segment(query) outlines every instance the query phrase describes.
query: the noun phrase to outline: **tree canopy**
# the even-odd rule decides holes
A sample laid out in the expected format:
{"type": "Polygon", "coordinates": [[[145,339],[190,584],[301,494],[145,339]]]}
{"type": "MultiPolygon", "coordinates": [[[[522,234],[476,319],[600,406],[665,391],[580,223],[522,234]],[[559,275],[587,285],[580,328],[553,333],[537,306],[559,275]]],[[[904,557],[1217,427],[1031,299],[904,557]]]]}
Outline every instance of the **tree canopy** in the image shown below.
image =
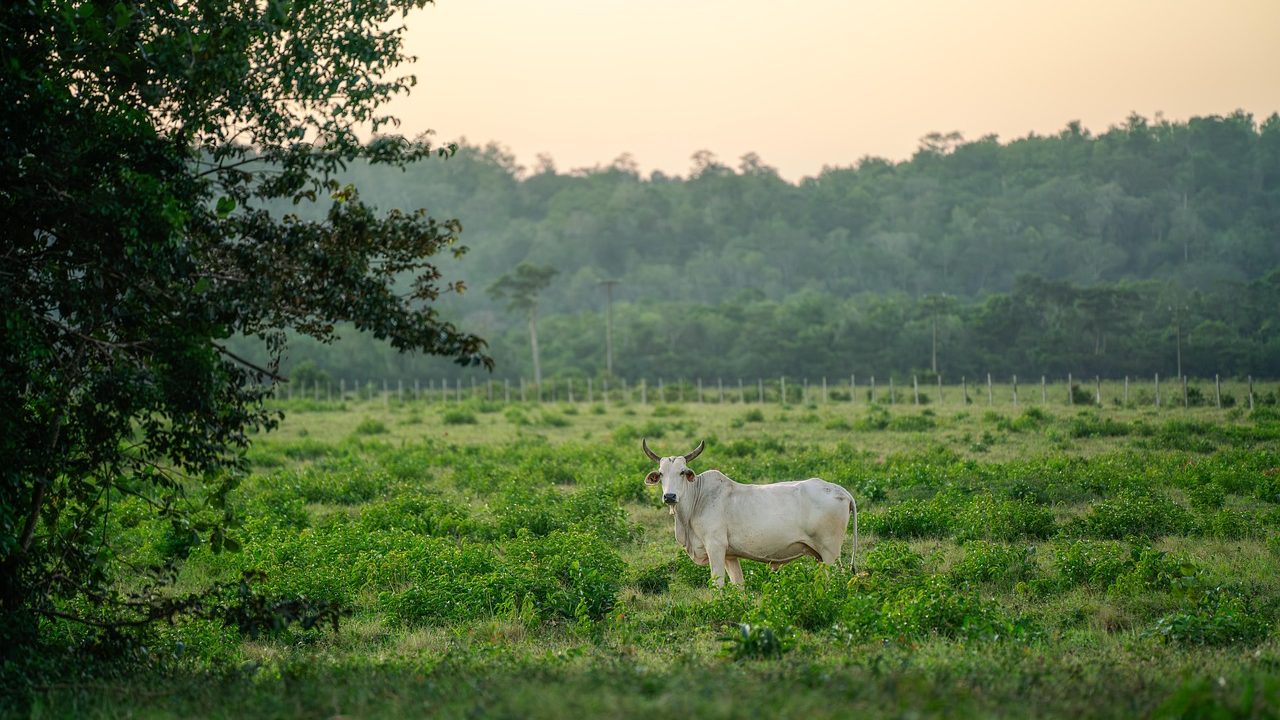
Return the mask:
{"type": "MultiPolygon", "coordinates": [[[[870,158],[795,182],[785,181],[755,154],[732,167],[706,151],[697,154],[686,177],[640,173],[627,156],[607,166],[560,172],[547,162],[528,173],[503,148],[464,146],[452,162],[419,165],[404,176],[352,165],[370,201],[385,207],[424,202],[469,218],[466,235],[473,251],[457,271],[482,288],[523,261],[555,266],[561,275],[541,296],[543,354],[550,374],[594,374],[605,366],[601,278],[618,278],[615,372],[627,376],[758,375],[904,371],[931,367],[932,311],[919,306],[928,295],[953,297],[954,310],[938,314],[940,372],[1172,373],[1176,355],[1171,296],[1187,307],[1185,340],[1205,348],[1187,367],[1193,372],[1280,375],[1274,323],[1266,309],[1280,255],[1280,115],[1260,121],[1239,112],[1178,122],[1133,116],[1097,135],[1072,122],[1053,135],[965,141],[954,134],[925,138],[915,155],[902,163],[870,158]],[[689,353],[667,354],[661,344],[685,337],[689,353]]],[[[338,358],[306,345],[294,356],[322,362],[335,377],[454,376],[458,372],[433,361],[394,358],[354,337],[338,358]]],[[[503,319],[487,296],[446,298],[448,316],[487,324],[500,374],[527,374],[524,328],[503,319]]]]}
{"type": "Polygon", "coordinates": [[[336,176],[353,162],[395,168],[454,149],[382,133],[396,125],[379,107],[415,83],[395,70],[405,60],[397,18],[424,2],[354,0],[335,13],[331,4],[312,0],[214,3],[102,3],[52,0],[4,4],[0,18],[0,205],[6,219],[0,256],[0,404],[0,474],[0,647],[23,648],[49,623],[70,621],[113,632],[185,609],[208,607],[203,597],[179,598],[162,592],[124,597],[113,586],[112,503],[129,496],[171,520],[178,551],[150,571],[162,588],[183,548],[207,541],[217,550],[234,545],[226,494],[235,483],[251,432],[272,427],[277,418],[263,406],[264,383],[276,379],[287,331],[326,343],[341,322],[400,349],[443,355],[465,365],[488,365],[483,341],[440,317],[435,301],[463,285],[445,280],[437,258],[460,255],[457,220],[437,220],[423,211],[377,211],[336,176]],[[258,337],[268,350],[264,359],[249,361],[227,346],[232,335],[258,337]],[[317,217],[280,212],[277,204],[307,200],[325,206],[317,217]]]}

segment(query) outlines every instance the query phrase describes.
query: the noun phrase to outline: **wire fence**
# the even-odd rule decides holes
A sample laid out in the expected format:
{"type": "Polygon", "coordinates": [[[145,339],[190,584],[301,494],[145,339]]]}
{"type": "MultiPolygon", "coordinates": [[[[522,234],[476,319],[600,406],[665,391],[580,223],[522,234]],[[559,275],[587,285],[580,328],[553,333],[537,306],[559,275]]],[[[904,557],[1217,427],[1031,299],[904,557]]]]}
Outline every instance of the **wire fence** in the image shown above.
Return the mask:
{"type": "Polygon", "coordinates": [[[1280,388],[1264,388],[1251,377],[1236,379],[1149,376],[1115,379],[1040,376],[1029,381],[1015,376],[995,380],[991,375],[948,382],[940,375],[924,378],[913,374],[908,385],[892,376],[878,382],[875,375],[853,375],[837,380],[778,377],[765,379],[705,382],[701,379],[655,380],[561,379],[544,381],[541,386],[525,379],[451,380],[318,380],[281,383],[273,388],[276,399],[449,403],[480,401],[508,404],[518,402],[612,403],[797,404],[979,405],[994,406],[1044,405],[1141,407],[1254,407],[1259,403],[1276,404],[1280,388]]]}

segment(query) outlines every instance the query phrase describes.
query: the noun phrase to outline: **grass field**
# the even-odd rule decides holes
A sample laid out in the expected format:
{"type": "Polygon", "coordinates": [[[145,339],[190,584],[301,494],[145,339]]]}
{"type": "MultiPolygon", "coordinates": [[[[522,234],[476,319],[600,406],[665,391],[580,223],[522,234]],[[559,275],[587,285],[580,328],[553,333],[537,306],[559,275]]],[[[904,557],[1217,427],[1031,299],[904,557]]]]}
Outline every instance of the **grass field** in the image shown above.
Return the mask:
{"type": "Polygon", "coordinates": [[[1278,409],[1116,407],[817,404],[639,405],[344,402],[293,400],[280,430],[256,440],[252,474],[237,490],[239,553],[190,546],[123,497],[113,517],[133,563],[189,552],[181,583],[190,588],[260,569],[263,592],[304,595],[351,609],[337,630],[287,628],[250,637],[216,623],[188,621],[161,630],[143,669],[41,689],[31,710],[37,717],[576,717],[599,716],[796,717],[907,716],[1268,717],[1280,713],[1280,418],[1278,409]],[[641,436],[662,454],[684,453],[702,439],[709,445],[694,469],[717,468],[742,483],[820,476],[851,489],[860,504],[862,541],[857,573],[800,560],[776,572],[745,561],[746,590],[708,588],[709,572],[686,559],[654,490],[641,482],[651,465],[639,449],[641,436]]]}

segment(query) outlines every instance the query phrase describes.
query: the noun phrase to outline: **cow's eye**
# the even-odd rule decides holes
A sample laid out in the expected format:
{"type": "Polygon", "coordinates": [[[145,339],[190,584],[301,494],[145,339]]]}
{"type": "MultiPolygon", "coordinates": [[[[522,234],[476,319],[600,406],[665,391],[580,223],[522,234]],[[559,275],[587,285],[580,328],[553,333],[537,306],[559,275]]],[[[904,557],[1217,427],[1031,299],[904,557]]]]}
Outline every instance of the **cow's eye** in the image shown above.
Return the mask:
{"type": "Polygon", "coordinates": [[[685,469],[682,474],[686,480],[691,482],[695,479],[695,475],[693,471],[689,469],[685,469]]]}

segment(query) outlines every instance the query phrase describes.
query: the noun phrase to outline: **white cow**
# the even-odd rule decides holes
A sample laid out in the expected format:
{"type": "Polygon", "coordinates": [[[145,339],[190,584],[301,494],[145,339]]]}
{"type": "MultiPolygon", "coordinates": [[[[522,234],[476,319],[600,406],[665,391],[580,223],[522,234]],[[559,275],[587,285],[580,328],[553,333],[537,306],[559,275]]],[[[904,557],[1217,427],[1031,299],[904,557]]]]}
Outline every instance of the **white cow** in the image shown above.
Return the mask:
{"type": "Polygon", "coordinates": [[[675,518],[675,536],[696,564],[709,565],[716,585],[723,586],[726,569],[733,584],[743,584],[740,558],[767,563],[774,569],[803,556],[813,557],[828,565],[837,565],[851,513],[854,521],[854,541],[849,563],[853,567],[857,552],[857,505],[851,494],[841,486],[816,478],[763,485],[739,484],[715,469],[696,474],[687,465],[705,449],[702,441],[691,454],[662,458],[648,448],[646,439],[642,439],[642,450],[660,466],[645,477],[646,484],[662,484],[663,499],[675,518]]]}

